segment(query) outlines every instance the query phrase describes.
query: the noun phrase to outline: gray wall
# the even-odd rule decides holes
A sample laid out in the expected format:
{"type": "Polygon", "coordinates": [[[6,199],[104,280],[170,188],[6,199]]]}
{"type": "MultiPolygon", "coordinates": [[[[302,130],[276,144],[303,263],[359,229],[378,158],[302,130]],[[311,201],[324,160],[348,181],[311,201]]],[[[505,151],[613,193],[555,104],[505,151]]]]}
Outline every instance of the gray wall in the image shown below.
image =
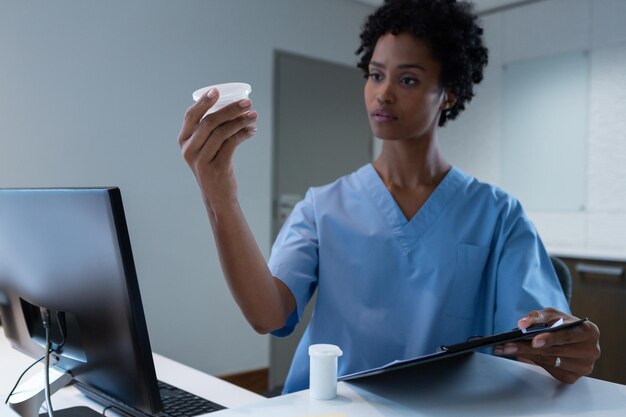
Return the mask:
{"type": "Polygon", "coordinates": [[[180,155],[176,139],[185,108],[191,103],[191,92],[208,84],[243,80],[253,86],[252,98],[259,113],[257,136],[239,149],[235,159],[242,206],[264,254],[269,255],[271,235],[272,82],[274,49],[290,51],[349,65],[354,64],[360,24],[371,9],[349,0],[290,0],[100,1],[94,0],[20,1],[0,0],[0,187],[118,185],[122,190],[153,350],[216,375],[268,366],[268,338],[254,334],[242,317],[223,280],[202,201],[193,178],[180,155]]]}
{"type": "MultiPolygon", "coordinates": [[[[560,253],[626,257],[626,128],[626,19],[626,0],[548,0],[541,2],[484,17],[485,37],[490,50],[490,62],[483,83],[478,87],[475,99],[460,118],[441,131],[441,142],[445,153],[453,163],[485,181],[500,184],[503,158],[502,135],[502,90],[504,65],[522,60],[556,56],[575,51],[589,51],[589,63],[588,98],[586,120],[586,155],[583,169],[585,178],[584,210],[529,210],[529,214],[537,226],[548,248],[560,253]]],[[[569,158],[568,148],[554,159],[552,169],[559,169],[560,159],[569,158]]]]}

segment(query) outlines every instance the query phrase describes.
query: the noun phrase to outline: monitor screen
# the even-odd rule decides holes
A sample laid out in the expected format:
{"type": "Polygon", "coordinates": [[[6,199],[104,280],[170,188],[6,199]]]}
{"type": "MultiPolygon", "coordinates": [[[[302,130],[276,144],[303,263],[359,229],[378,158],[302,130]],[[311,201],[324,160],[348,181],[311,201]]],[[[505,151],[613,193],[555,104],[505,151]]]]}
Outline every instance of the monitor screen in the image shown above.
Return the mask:
{"type": "Polygon", "coordinates": [[[39,308],[49,309],[51,313],[51,339],[56,352],[52,355],[54,366],[70,372],[75,380],[147,413],[156,413],[162,408],[143,309],[120,192],[117,188],[74,188],[70,189],[0,189],[0,313],[5,333],[13,347],[35,358],[44,356],[45,337],[39,308]]]}

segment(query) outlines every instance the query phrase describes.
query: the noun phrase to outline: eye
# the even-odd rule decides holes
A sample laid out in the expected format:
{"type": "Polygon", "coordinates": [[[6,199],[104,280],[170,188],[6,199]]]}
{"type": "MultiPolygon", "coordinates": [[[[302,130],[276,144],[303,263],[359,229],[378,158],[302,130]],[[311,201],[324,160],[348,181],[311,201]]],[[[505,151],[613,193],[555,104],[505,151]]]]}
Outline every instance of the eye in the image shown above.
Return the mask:
{"type": "Polygon", "coordinates": [[[369,72],[367,76],[370,79],[373,81],[381,81],[383,77],[382,74],[381,74],[377,72],[369,72]]]}
{"type": "Polygon", "coordinates": [[[402,77],[401,80],[401,84],[410,86],[415,85],[419,83],[419,80],[413,77],[402,77]]]}

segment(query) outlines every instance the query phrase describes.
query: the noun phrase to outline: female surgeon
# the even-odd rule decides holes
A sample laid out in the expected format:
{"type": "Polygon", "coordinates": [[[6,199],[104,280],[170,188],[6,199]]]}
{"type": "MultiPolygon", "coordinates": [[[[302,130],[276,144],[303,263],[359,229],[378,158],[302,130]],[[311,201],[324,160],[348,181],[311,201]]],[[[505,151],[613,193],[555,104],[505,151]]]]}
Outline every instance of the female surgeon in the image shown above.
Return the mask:
{"type": "MultiPolygon", "coordinates": [[[[439,345],[460,342],[473,335],[484,335],[562,319],[574,321],[542,241],[518,201],[497,187],[481,182],[449,164],[439,148],[437,129],[458,116],[473,96],[473,85],[481,81],[488,54],[470,4],[453,0],[389,0],[366,20],[360,39],[358,67],[365,72],[364,102],[373,134],[383,140],[382,153],[375,161],[330,184],[310,189],[283,225],[267,264],[248,226],[238,202],[232,159],[236,147],[254,134],[257,115],[247,98],[205,116],[220,94],[213,90],[187,110],[179,137],[182,154],[196,177],[206,206],[225,278],[245,317],[257,332],[285,336],[294,330],[315,288],[319,291],[312,319],[295,354],[284,389],[285,393],[308,388],[308,345],[318,343],[337,344],[343,351],[338,373],[347,374],[434,352],[439,345]]],[[[600,353],[598,328],[590,321],[574,328],[540,335],[529,341],[496,346],[493,353],[540,365],[558,380],[570,383],[591,372],[600,353]]]]}

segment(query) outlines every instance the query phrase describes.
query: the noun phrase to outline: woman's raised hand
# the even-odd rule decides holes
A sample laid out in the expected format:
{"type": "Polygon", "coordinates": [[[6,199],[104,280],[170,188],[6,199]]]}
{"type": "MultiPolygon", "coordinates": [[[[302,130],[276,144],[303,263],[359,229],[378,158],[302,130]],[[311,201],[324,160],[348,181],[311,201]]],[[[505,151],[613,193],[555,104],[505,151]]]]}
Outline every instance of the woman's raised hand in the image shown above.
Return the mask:
{"type": "Polygon", "coordinates": [[[248,98],[234,102],[217,111],[207,115],[204,114],[217,102],[219,91],[213,89],[187,109],[178,140],[184,158],[194,174],[202,192],[206,204],[210,206],[223,202],[231,202],[237,198],[237,186],[234,174],[232,161],[234,152],[237,146],[255,134],[256,128],[253,124],[257,118],[257,113],[252,110],[252,103],[248,98]]]}

